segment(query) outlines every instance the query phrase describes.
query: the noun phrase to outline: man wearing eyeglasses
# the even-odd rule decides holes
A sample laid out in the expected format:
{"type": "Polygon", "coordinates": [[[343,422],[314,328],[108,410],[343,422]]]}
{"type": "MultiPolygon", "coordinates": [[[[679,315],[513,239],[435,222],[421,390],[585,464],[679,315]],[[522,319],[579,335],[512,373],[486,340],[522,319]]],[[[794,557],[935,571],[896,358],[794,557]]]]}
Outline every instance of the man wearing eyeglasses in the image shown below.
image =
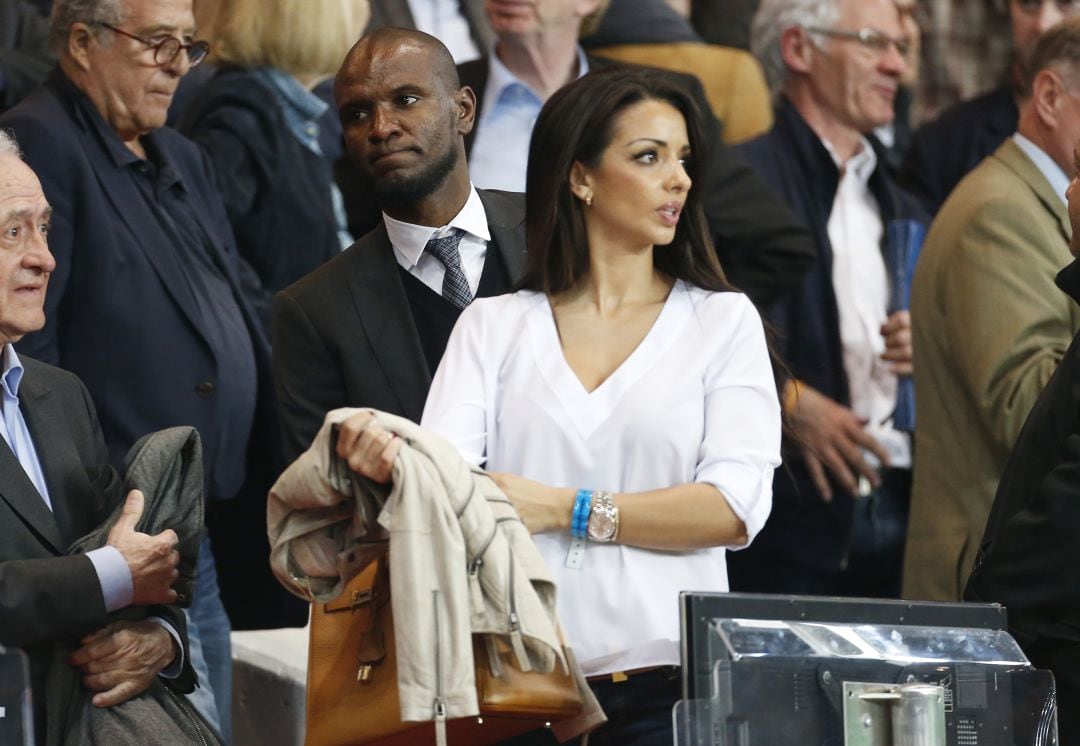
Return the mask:
{"type": "MultiPolygon", "coordinates": [[[[59,64],[42,87],[3,117],[0,126],[14,131],[54,210],[50,244],[57,265],[46,297],[46,326],[21,340],[17,351],[75,372],[86,384],[98,409],[110,456],[116,466],[131,445],[145,433],[175,425],[194,425],[202,435],[207,495],[211,502],[235,497],[252,471],[245,462],[252,433],[269,432],[266,448],[251,442],[251,450],[273,469],[274,427],[256,424],[261,394],[273,391],[259,384],[263,369],[269,374],[268,342],[244,293],[234,240],[208,163],[196,146],[162,125],[180,78],[206,57],[207,44],[196,40],[191,0],[59,0],[54,3],[49,36],[59,64]]],[[[210,672],[202,681],[200,709],[228,736],[230,692],[229,622],[221,603],[209,540],[203,540],[189,628],[196,665],[200,644],[210,672]]]]}
{"type": "Polygon", "coordinates": [[[772,131],[739,147],[744,157],[812,230],[817,261],[801,283],[764,310],[780,333],[780,353],[793,375],[786,385],[785,405],[795,436],[787,444],[787,470],[778,470],[773,484],[774,506],[768,523],[751,548],[728,554],[732,590],[888,597],[898,596],[911,473],[911,437],[893,426],[898,376],[911,374],[910,320],[904,310],[888,314],[889,287],[884,248],[893,221],[924,219],[917,202],[895,187],[867,134],[894,118],[893,100],[904,71],[908,40],[904,37],[899,12],[892,0],[763,0],[752,27],[752,49],[761,61],[778,102],[772,131]]]}

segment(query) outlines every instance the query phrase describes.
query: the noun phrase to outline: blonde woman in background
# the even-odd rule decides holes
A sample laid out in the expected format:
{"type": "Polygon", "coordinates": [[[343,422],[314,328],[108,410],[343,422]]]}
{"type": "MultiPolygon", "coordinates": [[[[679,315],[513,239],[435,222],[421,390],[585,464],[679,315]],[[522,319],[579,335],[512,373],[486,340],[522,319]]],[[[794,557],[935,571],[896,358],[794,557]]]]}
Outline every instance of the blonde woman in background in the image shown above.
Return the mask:
{"type": "Polygon", "coordinates": [[[321,81],[335,74],[346,54],[364,30],[370,15],[369,0],[202,0],[194,9],[200,33],[210,42],[216,73],[190,102],[179,128],[204,148],[212,160],[240,252],[256,272],[268,296],[308,273],[350,244],[341,197],[333,181],[332,164],[320,144],[320,120],[329,105],[311,91],[321,81]]]}

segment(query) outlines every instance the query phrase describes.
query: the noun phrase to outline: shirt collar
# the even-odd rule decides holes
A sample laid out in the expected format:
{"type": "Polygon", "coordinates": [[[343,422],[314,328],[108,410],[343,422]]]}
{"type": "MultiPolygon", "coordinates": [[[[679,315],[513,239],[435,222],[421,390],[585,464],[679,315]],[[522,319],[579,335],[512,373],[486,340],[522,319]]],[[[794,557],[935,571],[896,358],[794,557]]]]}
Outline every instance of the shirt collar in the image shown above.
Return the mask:
{"type": "MultiPolygon", "coordinates": [[[[497,101],[504,91],[511,86],[516,85],[523,87],[535,96],[539,100],[543,101],[530,87],[514,75],[498,57],[493,44],[489,56],[489,73],[485,96],[485,103],[497,101]]],[[[588,58],[583,48],[579,44],[577,48],[578,68],[578,78],[582,77],[589,72],[588,58]]]]}
{"type": "Polygon", "coordinates": [[[20,360],[15,351],[13,346],[9,343],[4,345],[2,356],[2,373],[0,373],[0,380],[4,391],[14,398],[18,398],[18,392],[24,370],[20,360]]]}
{"type": "Polygon", "coordinates": [[[860,148],[846,163],[842,162],[831,143],[824,139],[820,140],[841,173],[852,175],[862,186],[867,186],[871,177],[877,166],[877,156],[870,142],[864,137],[860,137],[860,148]]]}
{"type": "Polygon", "coordinates": [[[456,216],[445,226],[437,228],[412,224],[394,219],[383,213],[383,219],[391,245],[413,266],[418,263],[429,240],[437,235],[443,235],[452,228],[457,228],[484,241],[490,241],[490,232],[484,207],[475,188],[470,186],[470,194],[465,204],[456,216]]]}
{"type": "Polygon", "coordinates": [[[1068,176],[1049,155],[1031,140],[1018,132],[1012,135],[1014,141],[1017,145],[1039,170],[1049,183],[1055,194],[1065,203],[1065,193],[1068,188],[1070,180],[1068,176]]]}

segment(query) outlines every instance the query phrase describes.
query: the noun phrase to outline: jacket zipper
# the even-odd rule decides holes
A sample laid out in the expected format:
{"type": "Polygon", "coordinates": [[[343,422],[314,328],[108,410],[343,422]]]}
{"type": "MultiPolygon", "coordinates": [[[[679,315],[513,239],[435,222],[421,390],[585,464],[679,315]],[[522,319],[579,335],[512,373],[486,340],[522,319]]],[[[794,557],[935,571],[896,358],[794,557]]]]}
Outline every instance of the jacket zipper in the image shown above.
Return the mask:
{"type": "Polygon", "coordinates": [[[446,729],[446,705],[444,697],[441,646],[441,637],[439,620],[440,616],[439,590],[435,588],[432,592],[433,604],[433,613],[435,637],[435,659],[436,693],[433,703],[433,709],[435,725],[437,746],[446,746],[447,742],[446,729]]]}
{"type": "Polygon", "coordinates": [[[204,735],[196,717],[189,710],[181,698],[172,691],[167,685],[162,685],[180,709],[187,717],[192,724],[202,746],[210,746],[204,735]]]}
{"type": "Polygon", "coordinates": [[[470,598],[474,613],[482,615],[484,608],[483,596],[478,576],[479,571],[483,564],[483,557],[493,541],[498,528],[496,527],[472,561],[468,565],[468,578],[470,590],[470,598]]]}
{"type": "Polygon", "coordinates": [[[510,642],[516,656],[519,670],[523,672],[527,672],[532,670],[525,648],[520,627],[520,619],[517,613],[514,576],[515,578],[515,570],[514,553],[508,541],[507,543],[509,560],[508,565],[509,578],[508,583],[510,642]]]}

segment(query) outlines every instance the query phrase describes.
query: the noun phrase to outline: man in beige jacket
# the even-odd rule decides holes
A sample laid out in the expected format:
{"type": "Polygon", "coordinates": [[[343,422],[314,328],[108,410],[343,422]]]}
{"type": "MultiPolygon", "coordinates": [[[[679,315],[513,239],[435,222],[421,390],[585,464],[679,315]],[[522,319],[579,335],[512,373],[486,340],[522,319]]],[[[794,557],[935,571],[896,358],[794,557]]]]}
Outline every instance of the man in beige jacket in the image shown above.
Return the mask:
{"type": "Polygon", "coordinates": [[[1054,277],[1070,261],[1069,244],[1071,233],[1064,194],[1075,168],[1072,152],[1080,139],[1080,18],[1063,23],[1043,36],[1034,51],[1017,132],[957,185],[933,223],[915,274],[912,303],[917,408],[913,489],[902,593],[907,598],[958,600],[972,566],[1002,468],[1033,403],[1062,358],[1074,334],[1080,329],[1080,308],[1055,288],[1054,277]]]}

